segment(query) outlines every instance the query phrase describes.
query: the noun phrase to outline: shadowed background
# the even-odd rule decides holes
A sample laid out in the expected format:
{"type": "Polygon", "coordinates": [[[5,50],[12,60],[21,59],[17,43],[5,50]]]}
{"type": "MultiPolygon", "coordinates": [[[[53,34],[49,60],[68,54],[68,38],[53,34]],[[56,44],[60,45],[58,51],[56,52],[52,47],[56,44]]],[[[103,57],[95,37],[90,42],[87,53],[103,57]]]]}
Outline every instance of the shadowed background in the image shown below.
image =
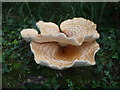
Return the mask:
{"type": "Polygon", "coordinates": [[[94,3],[96,2],[90,3],[81,2],[77,3],[71,3],[73,2],[67,3],[63,2],[59,3],[43,3],[45,2],[40,3],[36,2],[37,3],[26,3],[28,2],[20,3],[15,2],[17,3],[2,3],[2,34],[3,36],[2,41],[3,47],[2,60],[3,66],[2,64],[3,82],[3,88],[43,88],[52,89],[65,88],[74,89],[72,88],[78,89],[84,87],[94,87],[92,88],[101,87],[120,87],[120,82],[119,84],[120,76],[118,72],[120,64],[119,53],[120,55],[120,34],[119,36],[120,30],[120,12],[119,14],[120,8],[120,3],[94,3]],[[46,21],[53,22],[59,25],[63,21],[75,17],[82,17],[90,20],[97,24],[97,29],[101,36],[100,37],[97,41],[100,45],[101,49],[97,52],[96,57],[96,65],[94,66],[88,67],[84,67],[72,68],[61,71],[54,70],[40,65],[36,64],[34,60],[33,55],[30,49],[29,43],[22,39],[21,34],[20,36],[20,31],[25,28],[34,28],[38,30],[38,29],[35,24],[37,22],[40,20],[46,21]]]}

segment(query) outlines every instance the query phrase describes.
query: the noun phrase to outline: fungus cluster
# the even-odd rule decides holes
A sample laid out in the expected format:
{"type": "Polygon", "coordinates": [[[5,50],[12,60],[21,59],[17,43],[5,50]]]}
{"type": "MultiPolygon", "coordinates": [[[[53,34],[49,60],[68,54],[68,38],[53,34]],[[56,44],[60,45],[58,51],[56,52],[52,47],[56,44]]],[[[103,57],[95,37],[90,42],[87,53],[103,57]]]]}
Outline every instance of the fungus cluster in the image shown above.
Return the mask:
{"type": "Polygon", "coordinates": [[[94,61],[95,55],[95,53],[100,49],[99,45],[95,40],[100,36],[96,30],[96,24],[95,24],[91,21],[87,20],[83,18],[72,18],[74,19],[69,19],[65,21],[64,21],[60,24],[60,28],[54,23],[50,22],[46,22],[40,21],[36,23],[36,25],[40,31],[40,35],[37,31],[38,30],[27,28],[29,29],[23,29],[21,32],[22,37],[26,40],[31,41],[30,45],[32,53],[33,51],[34,56],[34,60],[35,60],[37,64],[40,64],[54,69],[61,70],[72,67],[81,66],[86,66],[95,65],[95,59],[94,61]]]}

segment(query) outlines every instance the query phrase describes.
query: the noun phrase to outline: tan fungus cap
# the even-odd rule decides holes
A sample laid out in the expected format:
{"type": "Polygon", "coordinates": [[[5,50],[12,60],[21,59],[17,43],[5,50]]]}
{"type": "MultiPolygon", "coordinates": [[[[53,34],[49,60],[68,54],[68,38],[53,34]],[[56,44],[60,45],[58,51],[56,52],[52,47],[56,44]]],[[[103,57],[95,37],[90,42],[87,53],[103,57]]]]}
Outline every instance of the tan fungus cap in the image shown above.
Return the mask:
{"type": "Polygon", "coordinates": [[[98,45],[96,41],[91,41],[93,42],[85,42],[80,46],[75,46],[69,45],[65,47],[61,47],[58,43],[46,43],[38,44],[40,43],[31,42],[31,44],[30,44],[32,52],[33,52],[36,63],[46,66],[51,68],[60,70],[71,67],[82,66],[87,66],[94,65],[95,63],[95,59],[94,61],[95,54],[99,49],[99,43],[98,45]]]}

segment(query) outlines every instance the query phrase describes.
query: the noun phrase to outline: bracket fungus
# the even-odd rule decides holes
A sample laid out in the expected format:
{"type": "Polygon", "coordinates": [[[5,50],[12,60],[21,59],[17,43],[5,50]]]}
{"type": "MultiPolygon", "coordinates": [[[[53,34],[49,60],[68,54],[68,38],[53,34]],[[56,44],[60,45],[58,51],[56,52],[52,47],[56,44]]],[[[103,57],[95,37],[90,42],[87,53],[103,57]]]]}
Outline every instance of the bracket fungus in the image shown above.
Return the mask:
{"type": "Polygon", "coordinates": [[[87,20],[83,18],[74,18],[62,22],[60,25],[60,30],[59,27],[54,23],[50,22],[46,22],[40,21],[36,23],[36,25],[40,31],[42,33],[38,34],[37,30],[33,29],[23,29],[21,32],[22,37],[26,40],[29,41],[31,41],[30,45],[31,47],[31,51],[33,52],[34,56],[34,58],[37,64],[40,64],[54,69],[61,70],[72,67],[81,66],[86,66],[95,65],[95,59],[94,61],[95,55],[95,53],[100,49],[99,45],[95,40],[100,36],[96,29],[96,24],[95,24],[91,21],[87,20]]]}

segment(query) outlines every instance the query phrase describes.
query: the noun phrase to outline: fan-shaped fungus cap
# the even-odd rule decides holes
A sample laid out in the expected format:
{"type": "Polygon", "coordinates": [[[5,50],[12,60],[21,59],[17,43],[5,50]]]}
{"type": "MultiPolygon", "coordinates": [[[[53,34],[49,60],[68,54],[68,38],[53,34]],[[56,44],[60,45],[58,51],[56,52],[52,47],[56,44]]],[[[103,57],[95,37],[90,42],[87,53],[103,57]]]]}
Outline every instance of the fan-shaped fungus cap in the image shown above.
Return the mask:
{"type": "Polygon", "coordinates": [[[60,24],[61,31],[65,33],[68,37],[72,37],[76,38],[79,43],[82,43],[84,41],[91,41],[96,39],[99,38],[100,35],[97,33],[96,28],[96,24],[95,24],[91,21],[87,20],[83,18],[72,18],[74,19],[70,19],[65,21],[60,24]]]}
{"type": "Polygon", "coordinates": [[[95,63],[95,59],[94,61],[95,54],[99,49],[99,45],[94,41],[90,42],[86,42],[84,43],[80,46],[75,46],[69,45],[65,47],[61,47],[59,44],[54,42],[55,43],[46,43],[38,44],[40,43],[31,42],[30,47],[31,45],[31,49],[34,55],[36,63],[46,66],[51,68],[60,70],[71,67],[81,66],[85,66],[94,65],[95,63]]]}
{"type": "Polygon", "coordinates": [[[50,22],[46,22],[40,21],[36,23],[36,25],[39,29],[41,33],[41,35],[42,35],[53,34],[51,35],[58,34],[60,31],[58,25],[55,25],[57,24],[50,22]]]}
{"type": "Polygon", "coordinates": [[[31,29],[27,28],[29,29],[23,29],[21,32],[22,37],[26,40],[29,41],[31,41],[32,38],[38,37],[38,33],[35,29],[31,29]]]}

